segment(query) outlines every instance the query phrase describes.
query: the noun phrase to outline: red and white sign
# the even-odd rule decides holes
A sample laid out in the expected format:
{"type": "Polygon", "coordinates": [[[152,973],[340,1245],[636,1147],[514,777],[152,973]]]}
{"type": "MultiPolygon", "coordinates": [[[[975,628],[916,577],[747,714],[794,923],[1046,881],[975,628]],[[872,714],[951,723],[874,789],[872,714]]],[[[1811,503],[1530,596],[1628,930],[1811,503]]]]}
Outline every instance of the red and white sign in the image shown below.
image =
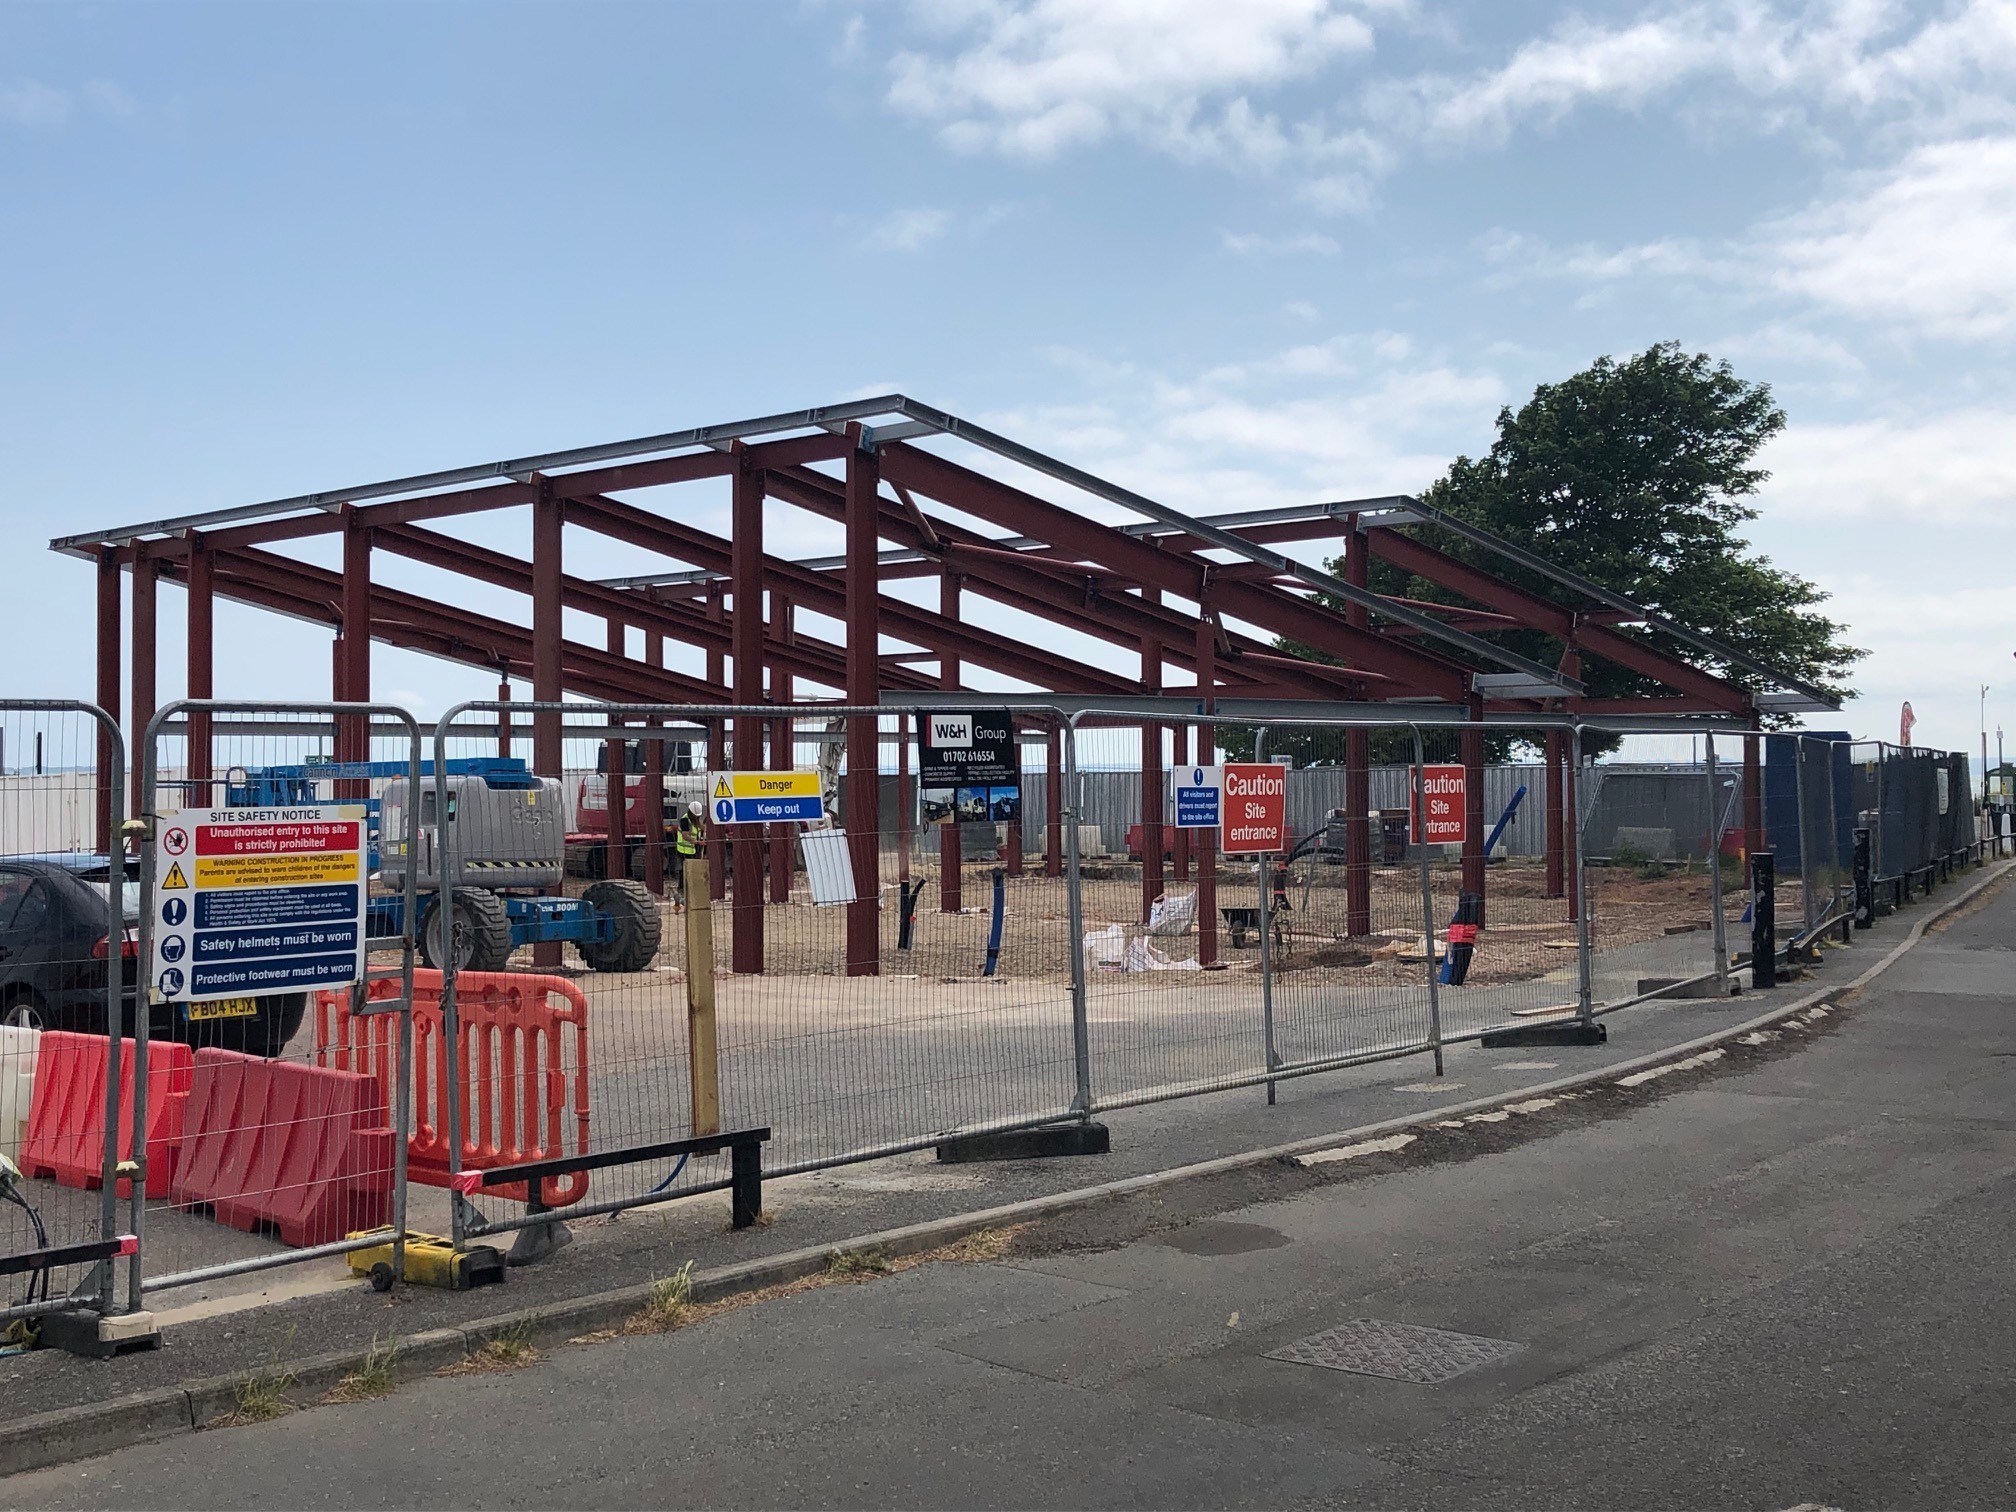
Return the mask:
{"type": "Polygon", "coordinates": [[[1462,764],[1426,765],[1421,770],[1420,791],[1415,794],[1415,843],[1436,844],[1463,844],[1467,837],[1467,795],[1466,770],[1462,764]]]}
{"type": "Polygon", "coordinates": [[[1272,763],[1228,763],[1223,766],[1221,848],[1226,853],[1262,853],[1283,850],[1286,844],[1286,767],[1272,763]]]}

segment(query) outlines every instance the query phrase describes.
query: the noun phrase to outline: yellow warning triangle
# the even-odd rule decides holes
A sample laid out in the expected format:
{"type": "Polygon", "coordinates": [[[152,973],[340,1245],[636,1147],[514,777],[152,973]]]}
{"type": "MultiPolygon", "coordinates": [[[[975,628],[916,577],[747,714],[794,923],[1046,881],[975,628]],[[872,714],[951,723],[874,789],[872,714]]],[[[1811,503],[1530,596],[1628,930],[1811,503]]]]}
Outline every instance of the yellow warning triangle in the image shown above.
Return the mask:
{"type": "Polygon", "coordinates": [[[187,889],[189,884],[178,862],[174,862],[161,884],[163,890],[176,889],[187,889]]]}
{"type": "Polygon", "coordinates": [[[713,797],[718,798],[730,798],[734,797],[729,779],[725,775],[718,778],[713,797]]]}

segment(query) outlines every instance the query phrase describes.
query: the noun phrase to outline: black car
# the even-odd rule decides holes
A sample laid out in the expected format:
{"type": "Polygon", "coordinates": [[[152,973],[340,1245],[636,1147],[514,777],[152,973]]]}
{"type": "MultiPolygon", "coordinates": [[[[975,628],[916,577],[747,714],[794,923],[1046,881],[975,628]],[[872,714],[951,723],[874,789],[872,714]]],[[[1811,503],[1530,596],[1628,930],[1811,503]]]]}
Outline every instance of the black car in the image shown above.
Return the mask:
{"type": "MultiPolygon", "coordinates": [[[[0,1023],[104,1034],[108,953],[117,949],[125,961],[120,1033],[131,1036],[138,997],[138,886],[127,874],[120,879],[122,926],[117,942],[107,935],[112,868],[104,856],[52,855],[0,858],[0,1023]]],[[[305,993],[288,993],[193,1004],[155,1004],[150,1008],[149,1036],[277,1057],[298,1029],[308,1006],[305,993]]]]}

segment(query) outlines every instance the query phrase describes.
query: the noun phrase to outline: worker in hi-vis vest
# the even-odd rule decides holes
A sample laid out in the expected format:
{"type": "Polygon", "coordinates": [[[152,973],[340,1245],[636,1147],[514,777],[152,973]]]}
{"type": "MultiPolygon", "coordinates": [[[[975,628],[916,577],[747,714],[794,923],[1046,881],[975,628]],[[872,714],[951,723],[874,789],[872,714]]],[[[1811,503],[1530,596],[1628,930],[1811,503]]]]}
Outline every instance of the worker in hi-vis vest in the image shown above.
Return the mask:
{"type": "Polygon", "coordinates": [[[676,906],[685,907],[686,862],[703,855],[704,839],[704,809],[700,800],[692,800],[677,821],[673,843],[675,862],[674,870],[676,906]]]}

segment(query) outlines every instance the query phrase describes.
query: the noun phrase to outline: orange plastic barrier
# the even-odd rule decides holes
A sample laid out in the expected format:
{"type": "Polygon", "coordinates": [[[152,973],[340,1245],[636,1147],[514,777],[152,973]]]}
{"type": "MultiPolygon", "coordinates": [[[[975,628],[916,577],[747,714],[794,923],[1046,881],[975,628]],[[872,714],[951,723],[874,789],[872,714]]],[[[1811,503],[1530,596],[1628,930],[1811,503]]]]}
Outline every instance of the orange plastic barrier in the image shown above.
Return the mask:
{"type": "MultiPolygon", "coordinates": [[[[102,1186],[106,1087],[109,1041],[103,1036],[50,1030],[42,1035],[28,1126],[22,1145],[21,1168],[30,1177],[53,1176],[61,1185],[87,1190],[102,1186]]],[[[146,1135],[147,1197],[167,1197],[191,1079],[192,1055],[189,1045],[170,1041],[150,1041],[146,1135]]],[[[118,1147],[123,1158],[131,1158],[133,1142],[133,1080],[135,1041],[121,1041],[118,1147]]],[[[123,1178],[116,1184],[119,1197],[129,1196],[132,1182],[123,1178]]]]}
{"type": "MultiPolygon", "coordinates": [[[[461,1168],[486,1169],[590,1151],[587,1001],[578,987],[564,978],[536,974],[463,972],[456,977],[465,1120],[461,1168]],[[567,1148],[567,1124],[574,1124],[574,1148],[567,1148]]],[[[414,971],[414,1096],[408,1167],[410,1178],[432,1185],[448,1186],[449,1155],[446,1046],[442,1026],[439,972],[414,971]]],[[[352,1017],[348,991],[323,991],[315,1000],[317,1064],[365,1073],[376,1079],[392,1107],[398,1017],[391,1013],[352,1017]]],[[[587,1171],[542,1181],[541,1201],[549,1207],[579,1202],[589,1189],[587,1171]]],[[[372,982],[369,996],[380,1001],[398,996],[397,980],[372,982]]],[[[526,1183],[486,1189],[509,1200],[527,1200],[526,1183]]]]}
{"type": "Polygon", "coordinates": [[[289,1245],[302,1246],[334,1241],[354,1231],[381,1226],[389,1220],[395,1135],[386,1123],[382,1089],[371,1076],[206,1048],[197,1053],[171,1199],[179,1205],[208,1205],[217,1220],[248,1233],[270,1224],[289,1245]]]}

